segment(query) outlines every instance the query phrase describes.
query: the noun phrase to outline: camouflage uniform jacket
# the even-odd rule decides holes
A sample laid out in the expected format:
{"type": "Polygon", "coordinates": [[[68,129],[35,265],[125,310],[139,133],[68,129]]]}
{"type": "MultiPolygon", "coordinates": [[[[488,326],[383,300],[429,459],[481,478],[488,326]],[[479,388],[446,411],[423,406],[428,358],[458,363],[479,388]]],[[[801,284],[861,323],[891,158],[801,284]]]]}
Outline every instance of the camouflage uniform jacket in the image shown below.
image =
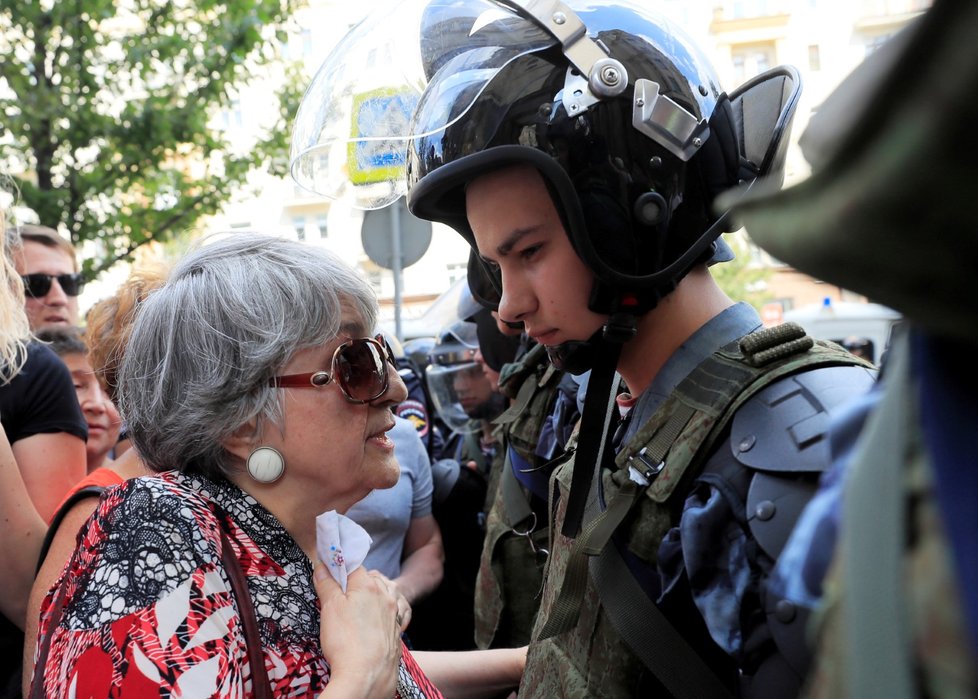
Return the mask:
{"type": "MultiPolygon", "coordinates": [[[[730,420],[748,396],[741,394],[741,402],[729,401],[719,415],[696,411],[666,452],[662,470],[647,489],[640,491],[607,545],[618,550],[643,591],[733,695],[742,694],[740,684],[777,651],[764,607],[764,581],[774,562],[757,539],[745,511],[753,479],[763,476],[732,460],[729,450],[715,447],[732,443],[730,420]]],[[[553,614],[571,566],[575,541],[560,534],[573,467],[573,458],[556,470],[553,480],[553,538],[540,612],[535,627],[519,696],[526,698],[670,696],[619,632],[595,584],[593,558],[581,601],[568,629],[539,641],[553,614]]],[[[619,452],[615,470],[596,474],[591,493],[592,506],[585,517],[584,531],[602,509],[629,483],[629,457],[677,411],[683,391],[670,389],[668,397],[619,452]]],[[[817,344],[813,350],[774,360],[769,366],[768,389],[821,362],[830,367],[867,373],[850,365],[856,362],[841,349],[817,344]]],[[[813,492],[818,473],[790,474],[789,481],[804,479],[813,492]]],[[[701,397],[714,389],[729,390],[723,380],[712,385],[702,384],[701,397]]],[[[740,362],[744,358],[727,346],[725,361],[740,362]]],[[[863,391],[872,382],[864,376],[863,391]]]]}

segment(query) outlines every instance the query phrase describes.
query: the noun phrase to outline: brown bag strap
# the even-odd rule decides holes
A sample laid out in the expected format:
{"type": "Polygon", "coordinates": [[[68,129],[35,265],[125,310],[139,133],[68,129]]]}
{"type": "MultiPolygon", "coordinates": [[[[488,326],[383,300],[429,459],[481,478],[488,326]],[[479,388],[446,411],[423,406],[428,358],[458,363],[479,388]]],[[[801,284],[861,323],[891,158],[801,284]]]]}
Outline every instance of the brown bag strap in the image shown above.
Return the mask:
{"type": "MultiPolygon", "coordinates": [[[[257,699],[273,699],[273,695],[265,667],[260,636],[253,606],[245,576],[238,561],[225,529],[224,519],[218,514],[222,547],[222,559],[237,605],[245,636],[249,663],[252,676],[253,696],[257,699]]],[[[48,658],[52,636],[63,616],[66,587],[62,584],[57,593],[53,606],[49,623],[42,636],[35,669],[35,676],[31,685],[30,699],[44,699],[44,668],[48,658]]]]}
{"type": "Polygon", "coordinates": [[[222,558],[236,601],[245,636],[252,677],[253,694],[256,699],[274,699],[266,671],[257,622],[246,579],[226,532],[223,519],[219,516],[222,545],[222,558]]]}

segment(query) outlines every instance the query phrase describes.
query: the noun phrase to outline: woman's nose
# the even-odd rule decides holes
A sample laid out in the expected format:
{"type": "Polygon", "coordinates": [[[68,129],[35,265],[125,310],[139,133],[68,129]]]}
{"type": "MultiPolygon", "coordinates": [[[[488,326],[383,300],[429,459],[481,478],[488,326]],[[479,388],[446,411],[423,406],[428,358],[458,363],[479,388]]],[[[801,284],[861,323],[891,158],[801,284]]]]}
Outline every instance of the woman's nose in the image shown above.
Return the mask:
{"type": "Polygon", "coordinates": [[[388,368],[389,381],[387,390],[378,400],[386,403],[395,404],[399,404],[408,398],[408,392],[406,386],[395,367],[391,365],[388,368]]]}

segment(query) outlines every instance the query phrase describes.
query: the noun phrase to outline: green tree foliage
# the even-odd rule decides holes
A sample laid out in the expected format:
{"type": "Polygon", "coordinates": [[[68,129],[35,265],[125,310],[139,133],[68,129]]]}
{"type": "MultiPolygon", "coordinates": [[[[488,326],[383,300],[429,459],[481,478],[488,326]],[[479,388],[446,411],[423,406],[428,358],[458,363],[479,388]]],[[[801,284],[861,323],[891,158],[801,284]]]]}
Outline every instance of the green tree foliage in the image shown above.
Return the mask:
{"type": "Polygon", "coordinates": [[[92,278],[149,241],[164,241],[192,228],[201,217],[217,212],[253,169],[264,167],[279,175],[286,169],[290,117],[299,99],[295,70],[286,72],[279,94],[269,97],[278,101],[281,119],[244,152],[234,152],[221,129],[210,128],[219,114],[232,105],[237,91],[262,71],[280,63],[279,50],[295,0],[76,0],[0,0],[0,168],[11,174],[28,173],[18,182],[21,204],[35,211],[43,224],[65,227],[75,243],[98,240],[102,255],[85,261],[85,272],[92,278]]]}
{"type": "Polygon", "coordinates": [[[735,253],[735,260],[712,266],[711,271],[719,286],[734,300],[748,302],[759,310],[766,303],[773,300],[773,295],[769,292],[767,283],[773,274],[772,268],[758,263],[745,236],[739,233],[724,237],[735,253]]]}

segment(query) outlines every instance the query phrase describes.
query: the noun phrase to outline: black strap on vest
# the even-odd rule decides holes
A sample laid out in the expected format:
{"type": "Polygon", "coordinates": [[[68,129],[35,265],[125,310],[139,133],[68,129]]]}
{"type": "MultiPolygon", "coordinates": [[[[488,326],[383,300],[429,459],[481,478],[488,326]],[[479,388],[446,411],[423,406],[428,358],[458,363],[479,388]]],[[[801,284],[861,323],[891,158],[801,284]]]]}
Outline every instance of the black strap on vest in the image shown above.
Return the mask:
{"type": "Polygon", "coordinates": [[[615,624],[615,629],[625,639],[641,637],[644,642],[630,648],[647,668],[651,669],[662,685],[677,699],[733,699],[731,692],[643,591],[626,564],[616,546],[612,544],[606,547],[590,566],[595,584],[601,592],[602,604],[611,618],[622,620],[622,626],[615,624]]]}
{"type": "Polygon", "coordinates": [[[615,406],[618,379],[616,369],[622,346],[621,342],[603,341],[599,345],[588,385],[581,421],[581,429],[575,459],[570,491],[561,532],[565,537],[574,538],[580,532],[594,469],[600,469],[611,450],[606,448],[611,419],[615,406]]]}

